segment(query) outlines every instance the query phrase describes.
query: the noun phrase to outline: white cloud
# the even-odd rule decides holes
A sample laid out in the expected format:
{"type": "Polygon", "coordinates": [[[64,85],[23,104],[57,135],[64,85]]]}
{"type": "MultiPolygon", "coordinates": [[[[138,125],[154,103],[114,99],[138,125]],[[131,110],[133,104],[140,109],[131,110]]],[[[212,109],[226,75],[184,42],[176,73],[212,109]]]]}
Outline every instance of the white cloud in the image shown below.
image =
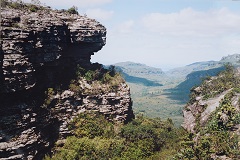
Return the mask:
{"type": "Polygon", "coordinates": [[[98,20],[107,20],[111,18],[113,16],[114,12],[112,11],[108,11],[100,9],[88,9],[86,12],[87,16],[91,18],[94,18],[98,20]]]}
{"type": "Polygon", "coordinates": [[[151,31],[156,32],[162,34],[170,35],[174,35],[205,36],[217,36],[223,34],[233,34],[240,31],[240,15],[232,12],[225,8],[217,10],[211,10],[203,12],[198,11],[188,8],[180,11],[181,12],[176,12],[168,14],[158,13],[152,13],[145,16],[142,21],[145,27],[151,31]]]}
{"type": "Polygon", "coordinates": [[[132,30],[135,24],[136,23],[132,20],[128,20],[120,24],[117,28],[117,32],[124,33],[130,33],[132,30]]]}

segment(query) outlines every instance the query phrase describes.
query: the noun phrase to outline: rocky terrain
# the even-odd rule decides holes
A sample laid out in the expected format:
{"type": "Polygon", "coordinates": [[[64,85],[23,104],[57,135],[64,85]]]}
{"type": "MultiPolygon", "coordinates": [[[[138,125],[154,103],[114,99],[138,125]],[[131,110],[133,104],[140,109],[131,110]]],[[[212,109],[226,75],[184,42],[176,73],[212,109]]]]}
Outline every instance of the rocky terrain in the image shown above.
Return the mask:
{"type": "Polygon", "coordinates": [[[239,76],[239,68],[235,69],[232,67],[227,67],[226,71],[223,72],[217,76],[210,78],[206,80],[199,86],[194,88],[191,93],[191,97],[190,101],[183,111],[184,117],[184,122],[182,126],[188,131],[193,133],[193,144],[195,152],[199,155],[200,152],[204,152],[205,156],[210,154],[212,159],[240,159],[239,155],[240,127],[240,96],[239,83],[240,85],[239,76]],[[206,146],[207,143],[212,145],[206,146]]]}
{"type": "Polygon", "coordinates": [[[76,70],[80,67],[87,71],[95,69],[101,69],[101,65],[97,64],[93,65],[90,61],[92,55],[103,47],[106,42],[106,28],[98,22],[85,16],[81,16],[76,14],[70,14],[65,11],[59,11],[37,6],[36,10],[27,9],[28,5],[23,5],[24,10],[20,8],[16,9],[7,6],[1,9],[1,35],[2,39],[1,43],[0,64],[0,159],[6,160],[15,159],[42,159],[46,153],[49,153],[55,142],[66,138],[72,132],[68,128],[68,123],[80,113],[88,111],[96,111],[103,114],[111,121],[125,123],[133,118],[132,103],[130,95],[130,89],[123,80],[119,81],[114,81],[114,89],[109,89],[111,84],[87,81],[83,75],[76,79],[76,70]],[[78,85],[77,87],[72,84],[74,78],[78,85]],[[96,88],[102,92],[95,92],[96,88]],[[80,87],[81,91],[74,88],[80,87]]]}

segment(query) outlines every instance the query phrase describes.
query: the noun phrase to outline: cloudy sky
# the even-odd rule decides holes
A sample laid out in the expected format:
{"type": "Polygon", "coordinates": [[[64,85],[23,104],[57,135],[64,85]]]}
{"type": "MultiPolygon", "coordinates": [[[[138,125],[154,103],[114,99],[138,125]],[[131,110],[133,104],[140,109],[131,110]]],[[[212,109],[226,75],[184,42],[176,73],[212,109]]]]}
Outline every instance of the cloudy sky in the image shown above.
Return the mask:
{"type": "Polygon", "coordinates": [[[45,4],[57,9],[67,9],[74,5],[77,6],[80,14],[87,14],[88,17],[96,19],[107,27],[107,42],[106,46],[92,57],[93,62],[99,62],[103,64],[113,64],[118,62],[129,61],[137,62],[146,64],[150,66],[159,67],[165,70],[173,67],[182,66],[199,61],[216,60],[220,60],[222,56],[226,56],[230,54],[240,53],[240,0],[61,0],[40,0],[45,4]]]}

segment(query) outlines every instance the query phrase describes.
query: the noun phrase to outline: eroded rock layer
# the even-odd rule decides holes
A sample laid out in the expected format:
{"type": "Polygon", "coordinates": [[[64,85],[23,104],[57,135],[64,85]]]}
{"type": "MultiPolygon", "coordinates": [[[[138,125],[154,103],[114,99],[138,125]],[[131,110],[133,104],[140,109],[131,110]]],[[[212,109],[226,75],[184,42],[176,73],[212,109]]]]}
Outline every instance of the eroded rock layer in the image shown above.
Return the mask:
{"type": "Polygon", "coordinates": [[[86,66],[90,64],[90,57],[104,46],[106,41],[106,28],[96,21],[83,16],[75,15],[71,15],[57,11],[53,11],[49,9],[40,10],[37,12],[29,12],[22,10],[16,10],[7,8],[1,10],[1,24],[2,30],[1,34],[2,40],[1,63],[1,78],[3,82],[1,84],[1,92],[14,92],[20,90],[26,90],[33,87],[37,81],[37,77],[35,76],[39,70],[43,70],[45,68],[62,65],[67,62],[76,63],[86,66]]]}
{"type": "MultiPolygon", "coordinates": [[[[2,42],[0,50],[0,159],[8,160],[13,159],[42,159],[46,153],[50,153],[51,149],[57,140],[67,138],[71,133],[67,126],[69,122],[81,112],[92,111],[96,111],[105,115],[108,120],[119,122],[127,122],[133,118],[132,104],[129,87],[122,81],[116,84],[118,90],[102,90],[101,94],[90,92],[93,87],[85,81],[83,77],[79,81],[82,85],[82,90],[88,89],[88,92],[81,94],[69,90],[70,81],[75,78],[76,68],[80,66],[86,70],[94,68],[90,61],[92,55],[103,47],[106,42],[106,28],[98,22],[85,16],[73,15],[64,12],[56,11],[46,8],[33,12],[25,10],[17,10],[4,7],[1,11],[1,32],[2,42]]],[[[100,82],[98,88],[104,88],[100,82]]]]}

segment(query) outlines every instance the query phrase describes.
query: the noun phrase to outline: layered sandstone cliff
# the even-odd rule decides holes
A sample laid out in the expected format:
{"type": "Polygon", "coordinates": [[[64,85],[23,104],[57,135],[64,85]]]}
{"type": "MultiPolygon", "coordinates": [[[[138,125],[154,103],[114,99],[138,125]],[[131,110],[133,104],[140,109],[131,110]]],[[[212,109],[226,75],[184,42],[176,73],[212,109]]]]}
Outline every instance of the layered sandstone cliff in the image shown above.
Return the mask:
{"type": "Polygon", "coordinates": [[[77,80],[81,89],[81,93],[77,92],[68,88],[72,80],[76,78],[75,72],[80,65],[84,70],[94,69],[102,70],[101,65],[94,65],[90,63],[91,56],[105,45],[106,41],[106,28],[98,22],[85,16],[73,15],[65,12],[55,11],[48,8],[40,9],[34,12],[28,10],[14,9],[6,7],[1,9],[1,30],[0,67],[0,159],[42,159],[45,154],[49,153],[54,144],[57,140],[63,139],[72,133],[68,128],[68,123],[81,112],[92,111],[96,111],[105,115],[108,120],[119,122],[127,122],[133,118],[132,104],[129,87],[122,81],[116,81],[115,89],[109,89],[109,84],[87,82],[83,77],[77,80]],[[96,87],[102,92],[95,92],[96,87]]]}
{"type": "MultiPolygon", "coordinates": [[[[20,90],[26,90],[33,87],[37,82],[37,74],[46,68],[53,68],[56,66],[65,65],[65,63],[77,63],[83,65],[90,65],[90,57],[104,46],[106,42],[106,28],[98,22],[83,16],[76,15],[72,15],[48,9],[42,9],[35,12],[6,8],[1,9],[1,25],[2,29],[1,34],[2,39],[1,64],[1,92],[12,92],[20,90]]],[[[51,79],[51,77],[44,77],[51,79]]]]}

